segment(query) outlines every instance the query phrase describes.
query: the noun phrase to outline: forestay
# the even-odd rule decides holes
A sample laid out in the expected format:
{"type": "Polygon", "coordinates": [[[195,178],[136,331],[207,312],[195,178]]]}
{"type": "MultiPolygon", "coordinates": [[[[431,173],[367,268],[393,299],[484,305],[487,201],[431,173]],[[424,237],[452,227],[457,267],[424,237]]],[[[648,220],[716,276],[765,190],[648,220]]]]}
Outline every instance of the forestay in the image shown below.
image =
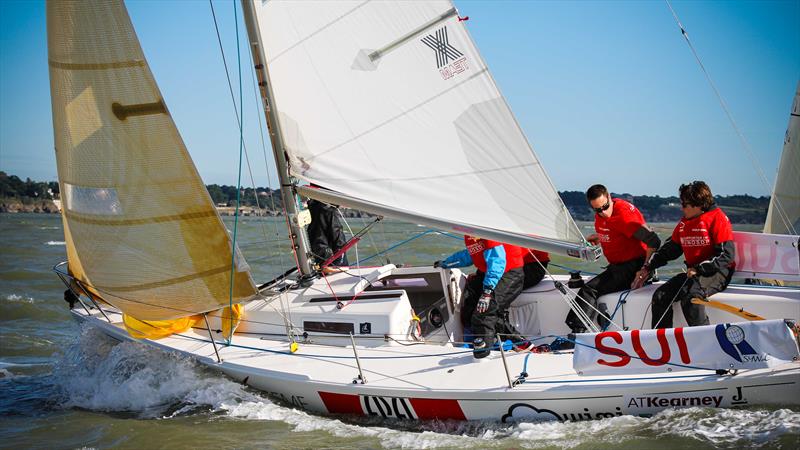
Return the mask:
{"type": "Polygon", "coordinates": [[[799,81],[793,102],[788,126],[785,137],[784,145],[775,184],[770,203],[764,229],[764,233],[787,234],[798,234],[800,230],[800,83],[799,81]]]}
{"type": "Polygon", "coordinates": [[[442,222],[552,239],[579,248],[584,240],[519,126],[451,2],[341,1],[266,2],[252,0],[273,95],[272,112],[276,114],[292,175],[362,201],[362,205],[378,204],[385,210],[402,211],[407,220],[425,216],[442,222]]]}
{"type": "Polygon", "coordinates": [[[712,370],[747,369],[771,367],[798,360],[798,347],[794,335],[782,319],[739,323],[654,330],[610,331],[594,334],[579,334],[573,360],[573,368],[581,375],[617,375],[653,372],[670,372],[678,370],[695,370],[699,368],[712,370]]]}
{"type": "Polygon", "coordinates": [[[237,258],[234,283],[230,282],[233,245],[188,154],[146,62],[122,1],[53,1],[47,3],[48,45],[53,119],[58,172],[64,208],[63,218],[70,274],[108,302],[138,319],[165,320],[228,306],[230,290],[236,303],[257,293],[243,259],[237,258]]]}

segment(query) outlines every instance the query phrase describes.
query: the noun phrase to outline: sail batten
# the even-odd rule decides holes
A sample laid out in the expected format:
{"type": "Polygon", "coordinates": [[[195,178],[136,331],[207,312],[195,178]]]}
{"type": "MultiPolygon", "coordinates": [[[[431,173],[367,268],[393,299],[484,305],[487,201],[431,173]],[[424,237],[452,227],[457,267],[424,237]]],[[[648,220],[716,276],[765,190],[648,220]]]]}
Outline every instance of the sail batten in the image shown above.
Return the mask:
{"type": "Polygon", "coordinates": [[[269,107],[276,119],[291,175],[370,205],[381,205],[391,211],[401,211],[412,223],[428,220],[520,236],[533,235],[574,248],[586,246],[583,238],[512,113],[450,0],[418,2],[386,1],[365,3],[344,1],[265,2],[248,0],[257,22],[263,61],[267,61],[272,98],[269,107]]]}
{"type": "Polygon", "coordinates": [[[55,146],[63,209],[69,273],[93,293],[135,319],[153,321],[170,320],[217,309],[252,298],[257,292],[247,265],[233,244],[189,155],[148,66],[122,0],[97,2],[64,0],[47,2],[48,45],[55,146]]]}

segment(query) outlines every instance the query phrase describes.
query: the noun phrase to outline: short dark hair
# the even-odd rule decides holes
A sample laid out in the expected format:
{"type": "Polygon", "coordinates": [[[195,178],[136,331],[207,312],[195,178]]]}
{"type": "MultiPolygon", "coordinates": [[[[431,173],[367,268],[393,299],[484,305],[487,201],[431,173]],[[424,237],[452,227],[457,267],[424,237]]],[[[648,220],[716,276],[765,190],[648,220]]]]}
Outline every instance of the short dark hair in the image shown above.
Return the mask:
{"type": "Polygon", "coordinates": [[[586,192],[587,200],[591,201],[596,199],[603,195],[604,195],[608,198],[609,196],[607,188],[601,184],[595,184],[590,187],[586,192]]]}
{"type": "Polygon", "coordinates": [[[714,204],[714,198],[709,186],[703,181],[696,180],[688,184],[682,184],[679,189],[681,203],[684,202],[693,206],[699,207],[704,211],[708,211],[714,204]]]}

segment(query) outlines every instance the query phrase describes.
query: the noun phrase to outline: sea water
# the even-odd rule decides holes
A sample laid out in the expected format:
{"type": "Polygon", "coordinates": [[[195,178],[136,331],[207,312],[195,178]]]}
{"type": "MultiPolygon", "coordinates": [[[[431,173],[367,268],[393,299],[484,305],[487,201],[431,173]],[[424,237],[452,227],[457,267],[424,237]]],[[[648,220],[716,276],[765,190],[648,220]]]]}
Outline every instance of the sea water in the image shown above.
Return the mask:
{"type": "MultiPolygon", "coordinates": [[[[335,417],[311,414],[280,404],[185,357],[130,342],[121,343],[73,322],[62,298],[63,286],[50,268],[66,258],[60,219],[58,215],[0,215],[0,435],[0,447],[5,448],[349,448],[664,448],[733,448],[752,447],[793,449],[800,447],[800,409],[754,407],[732,410],[697,408],[663,412],[651,418],[624,416],[598,421],[501,424],[493,422],[387,421],[377,418],[335,417]]],[[[376,225],[371,234],[360,242],[358,258],[365,259],[397,243],[414,238],[408,244],[363,262],[372,265],[387,263],[429,264],[462,247],[460,238],[434,233],[415,225],[387,222],[376,225]]],[[[292,256],[283,240],[287,230],[282,218],[267,219],[242,217],[236,238],[258,281],[268,280],[292,265],[292,256]]],[[[577,264],[566,259],[554,258],[554,263],[590,272],[600,270],[600,264],[577,264]]],[[[355,233],[370,219],[348,219],[348,224],[355,233]]],[[[662,235],[671,231],[668,224],[657,228],[662,235]]],[[[561,273],[568,269],[552,267],[554,272],[561,273]]],[[[350,252],[351,262],[356,260],[355,252],[350,252]]]]}

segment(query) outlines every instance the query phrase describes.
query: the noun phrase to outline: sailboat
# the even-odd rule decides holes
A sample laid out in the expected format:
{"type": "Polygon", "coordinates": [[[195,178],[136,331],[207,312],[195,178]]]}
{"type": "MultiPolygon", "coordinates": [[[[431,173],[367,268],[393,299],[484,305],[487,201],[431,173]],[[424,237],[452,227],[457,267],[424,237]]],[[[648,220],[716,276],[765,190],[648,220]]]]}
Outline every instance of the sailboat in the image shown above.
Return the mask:
{"type": "Polygon", "coordinates": [[[797,234],[800,228],[800,83],[799,81],[793,101],[786,133],[781,157],[764,228],[764,233],[787,234],[797,234]]]}
{"type": "MultiPolygon", "coordinates": [[[[499,344],[489,357],[475,361],[459,320],[460,294],[467,280],[462,271],[428,267],[359,267],[322,277],[310,265],[298,195],[427,226],[590,260],[600,255],[584,239],[519,126],[451,2],[285,2],[245,0],[241,3],[277,165],[297,269],[258,285],[213,206],[149,68],[123,2],[47,2],[48,44],[55,141],[68,261],[54,267],[68,288],[74,318],[118,340],[129,340],[183,354],[293,406],[320,413],[372,415],[402,419],[587,420],[631,414],[648,415],[664,409],[695,406],[726,407],[754,404],[799,403],[800,385],[797,339],[784,319],[800,320],[800,290],[789,288],[731,286],[719,301],[772,320],[741,323],[741,317],[726,310],[711,310],[711,327],[637,330],[638,322],[649,323],[649,301],[657,284],[620,296],[607,296],[609,328],[578,336],[576,351],[514,353],[499,344]],[[300,180],[325,187],[314,189],[301,185],[300,180]]],[[[563,320],[575,299],[565,276],[552,276],[518,298],[509,313],[516,327],[538,345],[567,333],[563,320]]],[[[767,242],[754,236],[738,266],[741,270],[799,276],[796,236],[767,242]],[[763,251],[773,256],[769,262],[756,258],[763,251]]]]}

